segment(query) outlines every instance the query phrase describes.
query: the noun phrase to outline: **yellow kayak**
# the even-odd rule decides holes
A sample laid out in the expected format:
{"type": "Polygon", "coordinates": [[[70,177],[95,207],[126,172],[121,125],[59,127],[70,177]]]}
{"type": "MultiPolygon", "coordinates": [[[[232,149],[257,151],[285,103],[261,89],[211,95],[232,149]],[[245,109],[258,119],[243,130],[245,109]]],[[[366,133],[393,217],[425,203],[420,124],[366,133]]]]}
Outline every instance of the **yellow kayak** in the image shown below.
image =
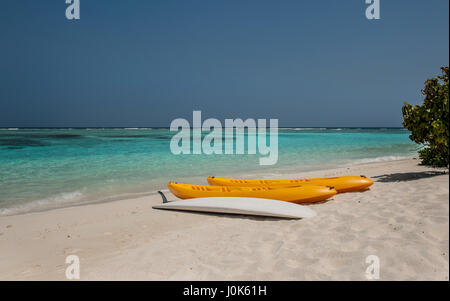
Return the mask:
{"type": "Polygon", "coordinates": [[[343,176],[341,177],[319,178],[303,179],[281,180],[261,180],[239,179],[233,179],[212,177],[208,177],[208,182],[210,185],[223,186],[234,186],[257,187],[265,186],[278,187],[295,187],[301,185],[330,186],[337,190],[338,193],[346,192],[359,191],[366,189],[373,184],[372,180],[364,176],[343,176]]]}
{"type": "Polygon", "coordinates": [[[296,203],[309,203],[323,201],[335,195],[337,191],[331,187],[307,185],[308,186],[286,187],[238,187],[200,185],[184,184],[169,182],[168,185],[169,190],[177,197],[183,199],[197,198],[216,197],[246,197],[257,198],[272,199],[296,203]]]}

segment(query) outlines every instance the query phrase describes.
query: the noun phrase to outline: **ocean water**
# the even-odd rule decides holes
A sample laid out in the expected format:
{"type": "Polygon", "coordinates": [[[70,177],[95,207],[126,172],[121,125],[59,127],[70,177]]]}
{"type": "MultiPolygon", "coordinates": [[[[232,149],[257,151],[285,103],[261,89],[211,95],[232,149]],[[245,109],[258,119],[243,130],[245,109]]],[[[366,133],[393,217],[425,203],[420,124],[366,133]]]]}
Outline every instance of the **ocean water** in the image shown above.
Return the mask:
{"type": "Polygon", "coordinates": [[[118,199],[149,194],[160,189],[166,189],[167,181],[173,181],[204,184],[206,176],[243,177],[254,177],[261,174],[278,174],[330,168],[359,163],[393,160],[410,157],[416,154],[417,146],[408,139],[409,132],[399,128],[291,128],[279,129],[278,163],[271,166],[259,166],[260,155],[193,155],[173,155],[170,151],[170,140],[175,133],[165,129],[142,128],[136,129],[12,129],[0,129],[0,215],[19,213],[77,204],[118,199]]]}

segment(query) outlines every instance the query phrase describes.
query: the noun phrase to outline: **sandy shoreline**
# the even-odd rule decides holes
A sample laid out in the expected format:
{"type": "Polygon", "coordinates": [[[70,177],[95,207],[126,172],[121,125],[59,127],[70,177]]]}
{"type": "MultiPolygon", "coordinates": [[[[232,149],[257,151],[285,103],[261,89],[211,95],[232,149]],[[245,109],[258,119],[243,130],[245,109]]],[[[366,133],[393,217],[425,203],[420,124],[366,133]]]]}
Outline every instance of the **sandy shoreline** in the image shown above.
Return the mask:
{"type": "Polygon", "coordinates": [[[366,175],[376,181],[370,190],[362,193],[339,194],[326,203],[311,205],[319,216],[303,220],[285,220],[223,215],[188,213],[155,210],[150,207],[162,201],[155,195],[106,203],[78,206],[20,215],[0,217],[0,280],[65,280],[66,256],[74,254],[80,257],[81,280],[365,280],[366,260],[367,255],[377,255],[380,260],[380,280],[449,280],[449,254],[449,176],[438,170],[417,165],[417,160],[397,161],[356,165],[325,171],[307,172],[286,177],[304,177],[350,175],[366,175]]]}

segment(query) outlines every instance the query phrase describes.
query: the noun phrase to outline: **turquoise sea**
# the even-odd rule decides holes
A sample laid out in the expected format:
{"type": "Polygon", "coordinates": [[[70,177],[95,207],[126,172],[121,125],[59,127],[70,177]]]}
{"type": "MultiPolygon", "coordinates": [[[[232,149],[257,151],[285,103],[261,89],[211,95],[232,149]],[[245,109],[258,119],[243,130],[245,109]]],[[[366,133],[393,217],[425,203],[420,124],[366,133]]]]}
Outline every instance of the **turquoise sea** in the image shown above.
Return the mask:
{"type": "Polygon", "coordinates": [[[271,166],[259,166],[260,155],[173,155],[169,149],[170,140],[175,133],[163,128],[146,128],[42,129],[0,129],[0,215],[12,214],[82,203],[111,200],[149,194],[160,189],[165,189],[168,181],[188,182],[203,184],[207,176],[254,177],[260,174],[278,174],[330,168],[352,164],[392,160],[410,157],[416,154],[417,146],[408,139],[409,132],[400,128],[287,128],[279,129],[278,164],[271,166]]]}

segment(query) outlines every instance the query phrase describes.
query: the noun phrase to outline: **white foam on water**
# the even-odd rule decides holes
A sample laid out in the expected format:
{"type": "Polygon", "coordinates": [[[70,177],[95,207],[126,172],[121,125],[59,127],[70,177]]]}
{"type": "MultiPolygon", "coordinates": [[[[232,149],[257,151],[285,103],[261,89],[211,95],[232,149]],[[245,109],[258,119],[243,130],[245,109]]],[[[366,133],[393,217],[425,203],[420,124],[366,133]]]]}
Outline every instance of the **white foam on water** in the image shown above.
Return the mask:
{"type": "Polygon", "coordinates": [[[328,128],[280,128],[280,130],[288,130],[303,131],[319,130],[325,130],[328,128]]]}
{"type": "Polygon", "coordinates": [[[109,196],[102,197],[98,196],[97,197],[83,193],[82,191],[76,191],[58,194],[47,198],[33,201],[21,205],[5,208],[0,208],[0,216],[4,216],[29,213],[38,212],[48,210],[80,205],[102,203],[114,201],[138,198],[157,194],[157,191],[169,192],[169,189],[156,189],[143,192],[125,193],[120,194],[120,193],[109,196]]]}
{"type": "Polygon", "coordinates": [[[300,131],[303,130],[327,130],[327,128],[299,128],[295,129],[300,131]]]}
{"type": "Polygon", "coordinates": [[[79,201],[83,197],[83,193],[80,191],[75,191],[71,192],[63,193],[56,195],[43,199],[32,201],[26,204],[21,205],[8,208],[4,208],[0,209],[0,216],[17,214],[22,213],[33,211],[38,211],[43,209],[54,208],[59,208],[63,204],[71,203],[79,201]]]}
{"type": "Polygon", "coordinates": [[[409,155],[411,156],[384,156],[371,158],[357,159],[352,162],[352,166],[354,164],[356,164],[372,163],[383,162],[395,161],[402,160],[411,159],[415,156],[413,155],[409,155]]]}

